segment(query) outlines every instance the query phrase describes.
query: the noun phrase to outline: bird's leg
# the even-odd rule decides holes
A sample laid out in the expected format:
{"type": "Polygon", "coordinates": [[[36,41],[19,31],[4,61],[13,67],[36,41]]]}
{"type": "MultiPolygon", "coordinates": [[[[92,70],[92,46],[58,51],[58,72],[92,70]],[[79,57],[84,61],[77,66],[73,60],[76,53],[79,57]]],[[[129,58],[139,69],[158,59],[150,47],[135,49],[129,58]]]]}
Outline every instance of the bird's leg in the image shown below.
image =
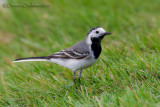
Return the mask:
{"type": "Polygon", "coordinates": [[[76,88],[77,90],[76,84],[76,80],[75,82],[76,78],[76,71],[74,71],[73,74],[73,80],[76,88]]]}
{"type": "Polygon", "coordinates": [[[79,87],[81,85],[80,78],[81,78],[82,70],[80,70],[79,73],[78,77],[79,81],[79,87]]]}

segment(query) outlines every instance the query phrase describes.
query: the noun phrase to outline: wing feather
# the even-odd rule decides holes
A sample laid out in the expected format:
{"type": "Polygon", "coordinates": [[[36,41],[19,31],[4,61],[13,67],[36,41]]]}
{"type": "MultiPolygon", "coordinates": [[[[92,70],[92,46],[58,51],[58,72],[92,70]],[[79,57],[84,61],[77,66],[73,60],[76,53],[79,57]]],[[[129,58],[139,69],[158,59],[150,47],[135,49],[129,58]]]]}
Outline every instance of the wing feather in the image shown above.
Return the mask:
{"type": "Polygon", "coordinates": [[[80,42],[74,45],[73,46],[68,48],[55,53],[48,56],[47,59],[55,58],[59,58],[74,59],[81,59],[86,57],[90,54],[89,50],[89,46],[84,42],[86,41],[81,41],[83,42],[80,42]]]}
{"type": "Polygon", "coordinates": [[[67,50],[63,50],[59,52],[57,52],[48,56],[47,59],[56,58],[60,58],[73,59],[80,59],[84,58],[90,54],[88,53],[80,53],[73,50],[69,50],[65,49],[67,50]]]}

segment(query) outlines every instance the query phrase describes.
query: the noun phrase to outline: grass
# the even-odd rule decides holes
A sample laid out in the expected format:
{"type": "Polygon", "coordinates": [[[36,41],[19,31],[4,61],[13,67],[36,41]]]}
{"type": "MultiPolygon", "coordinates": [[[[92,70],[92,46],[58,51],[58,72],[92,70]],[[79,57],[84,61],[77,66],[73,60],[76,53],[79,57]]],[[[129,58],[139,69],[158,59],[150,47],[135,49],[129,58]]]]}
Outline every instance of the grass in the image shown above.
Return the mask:
{"type": "MultiPolygon", "coordinates": [[[[69,1],[47,0],[42,2],[50,5],[50,7],[39,7],[35,8],[31,7],[22,8],[18,7],[6,8],[1,7],[0,16],[0,58],[1,56],[0,65],[0,106],[88,106],[122,106],[145,107],[147,106],[156,107],[160,105],[160,39],[160,13],[159,0],[136,0],[132,1],[128,0],[125,1],[121,0],[113,1],[115,0],[103,0],[99,1],[83,0],[69,1]],[[47,62],[35,62],[17,63],[13,64],[12,61],[16,58],[32,56],[41,56],[48,55],[68,47],[85,38],[86,34],[90,28],[96,26],[100,26],[113,34],[105,38],[102,42],[103,50],[99,59],[95,65],[83,71],[81,82],[82,84],[81,91],[77,92],[76,93],[72,79],[72,71],[54,64],[47,62]]],[[[15,4],[23,4],[23,2],[18,0],[15,4]]],[[[36,3],[38,1],[32,1],[36,3]]]]}

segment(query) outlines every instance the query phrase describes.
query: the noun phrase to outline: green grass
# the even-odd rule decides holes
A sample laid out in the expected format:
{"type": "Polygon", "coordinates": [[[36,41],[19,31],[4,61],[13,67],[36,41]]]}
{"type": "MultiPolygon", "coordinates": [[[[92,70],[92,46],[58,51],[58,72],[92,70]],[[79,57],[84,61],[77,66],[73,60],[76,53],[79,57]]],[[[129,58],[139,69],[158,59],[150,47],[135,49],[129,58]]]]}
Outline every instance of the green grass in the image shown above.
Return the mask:
{"type": "MultiPolygon", "coordinates": [[[[123,106],[144,107],[148,106],[152,107],[160,105],[160,19],[160,9],[160,0],[151,0],[153,1],[145,0],[107,0],[77,0],[73,1],[55,0],[47,0],[44,2],[50,5],[50,7],[42,8],[1,8],[0,15],[0,97],[0,106],[87,106],[123,106]],[[86,34],[90,28],[95,26],[101,26],[109,32],[113,32],[111,36],[105,37],[102,43],[103,50],[99,59],[95,65],[83,71],[81,82],[82,84],[81,91],[77,92],[76,93],[72,79],[72,71],[49,62],[38,62],[12,63],[12,60],[22,57],[35,56],[41,56],[48,55],[68,47],[85,38],[86,34]]],[[[18,0],[16,4],[20,4],[24,2],[18,0]]]]}

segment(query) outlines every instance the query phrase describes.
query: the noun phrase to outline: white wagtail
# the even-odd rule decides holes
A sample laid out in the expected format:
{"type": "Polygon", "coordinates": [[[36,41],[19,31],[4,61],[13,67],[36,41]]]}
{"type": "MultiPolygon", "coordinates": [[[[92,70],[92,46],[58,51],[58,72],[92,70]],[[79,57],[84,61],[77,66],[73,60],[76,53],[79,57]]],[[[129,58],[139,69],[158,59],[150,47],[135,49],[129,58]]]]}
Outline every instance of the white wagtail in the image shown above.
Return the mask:
{"type": "Polygon", "coordinates": [[[15,60],[14,62],[34,61],[47,61],[52,62],[67,68],[73,71],[73,80],[76,86],[75,78],[76,80],[76,71],[80,69],[78,77],[80,85],[80,81],[82,70],[91,66],[96,62],[101,52],[101,41],[104,37],[106,35],[112,34],[107,32],[102,28],[100,27],[95,27],[89,30],[91,31],[88,32],[86,37],[85,40],[82,41],[74,45],[73,46],[55,53],[48,56],[37,57],[33,57],[21,58],[15,60]]]}

